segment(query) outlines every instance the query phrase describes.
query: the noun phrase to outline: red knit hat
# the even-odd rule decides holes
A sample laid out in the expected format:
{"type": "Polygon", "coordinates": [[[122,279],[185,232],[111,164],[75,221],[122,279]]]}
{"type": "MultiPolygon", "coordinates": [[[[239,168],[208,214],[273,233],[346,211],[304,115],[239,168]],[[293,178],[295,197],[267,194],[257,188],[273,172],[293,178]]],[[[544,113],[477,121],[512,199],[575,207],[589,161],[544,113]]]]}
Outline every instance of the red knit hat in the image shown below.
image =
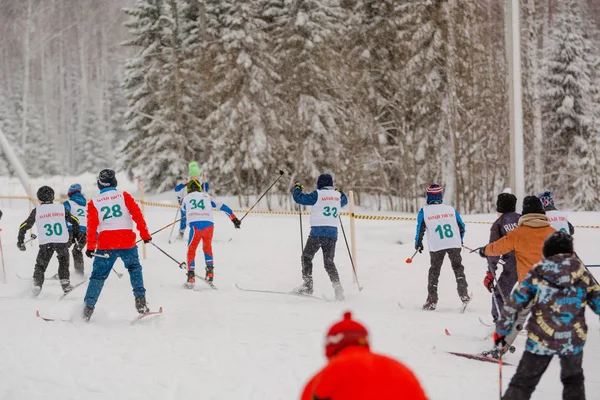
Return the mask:
{"type": "Polygon", "coordinates": [[[364,326],[352,319],[352,314],[348,311],[344,313],[343,320],[333,325],[328,332],[325,339],[325,352],[328,359],[332,357],[345,347],[353,345],[369,348],[368,335],[368,331],[364,326]]]}

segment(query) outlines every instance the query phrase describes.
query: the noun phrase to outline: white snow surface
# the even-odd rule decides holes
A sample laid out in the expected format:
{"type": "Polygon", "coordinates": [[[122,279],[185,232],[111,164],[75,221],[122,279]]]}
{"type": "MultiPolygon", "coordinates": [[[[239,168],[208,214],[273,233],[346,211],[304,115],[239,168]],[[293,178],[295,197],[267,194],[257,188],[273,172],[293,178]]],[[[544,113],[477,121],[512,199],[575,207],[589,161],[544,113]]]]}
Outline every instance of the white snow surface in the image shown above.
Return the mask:
{"type": "MultiPolygon", "coordinates": [[[[164,314],[130,325],[136,313],[127,273],[119,260],[115,268],[125,274],[122,280],[110,274],[90,322],[46,322],[34,316],[37,309],[46,317],[71,319],[81,314],[86,285],[81,286],[60,302],[61,289],[57,281],[47,280],[38,299],[30,298],[30,281],[16,277],[31,277],[37,251],[37,242],[22,253],[15,246],[18,225],[27,217],[26,207],[3,208],[4,216],[0,223],[8,283],[0,283],[0,399],[296,399],[307,379],[325,364],[323,338],[327,328],[348,309],[369,328],[372,350],[398,358],[414,370],[431,399],[489,399],[498,398],[498,366],[448,355],[446,351],[478,352],[492,347],[492,339],[484,339],[492,330],[478,323],[478,316],[490,322],[490,296],[482,284],[486,264],[478,255],[463,253],[466,274],[474,297],[465,315],[458,312],[460,305],[453,274],[447,259],[441,272],[439,309],[431,313],[420,310],[425,300],[429,257],[426,253],[416,256],[412,265],[404,262],[413,252],[414,222],[357,220],[359,279],[365,290],[359,292],[352,279],[351,268],[342,234],[338,243],[336,261],[347,296],[346,302],[330,302],[284,295],[251,293],[235,289],[234,282],[244,287],[287,291],[301,283],[298,216],[250,214],[237,231],[221,212],[216,219],[214,251],[216,292],[199,282],[196,291],[184,290],[185,273],[152,246],[147,246],[147,258],[142,261],[149,305],[153,309],[163,306],[164,314]],[[444,335],[447,328],[453,336],[444,335]]],[[[584,362],[588,397],[600,392],[600,375],[597,355],[600,350],[599,319],[588,310],[589,335],[584,362]]],[[[555,358],[540,383],[532,399],[559,399],[562,388],[559,378],[559,362],[555,358]]],[[[593,229],[576,230],[576,250],[588,264],[600,264],[596,248],[600,231],[593,229]]],[[[318,252],[314,265],[315,295],[334,296],[318,252]]],[[[467,224],[466,246],[474,247],[487,243],[489,224],[467,224]]],[[[147,219],[151,232],[172,221],[173,209],[147,208],[147,219]]],[[[185,261],[185,242],[168,243],[169,229],[156,235],[155,242],[179,260],[185,261]]],[[[571,213],[573,224],[600,224],[598,213],[571,213]]],[[[523,351],[524,337],[517,340],[517,353],[506,356],[505,361],[516,364],[523,351]]],[[[465,221],[492,221],[494,215],[464,216],[465,221]]],[[[504,366],[504,390],[516,368],[504,366]]],[[[56,274],[58,261],[53,259],[45,276],[56,274]]],[[[86,276],[91,271],[91,261],[86,258],[86,276]]],[[[310,230],[305,217],[304,234],[310,230]]],[[[201,252],[197,264],[203,265],[201,252]]]]}

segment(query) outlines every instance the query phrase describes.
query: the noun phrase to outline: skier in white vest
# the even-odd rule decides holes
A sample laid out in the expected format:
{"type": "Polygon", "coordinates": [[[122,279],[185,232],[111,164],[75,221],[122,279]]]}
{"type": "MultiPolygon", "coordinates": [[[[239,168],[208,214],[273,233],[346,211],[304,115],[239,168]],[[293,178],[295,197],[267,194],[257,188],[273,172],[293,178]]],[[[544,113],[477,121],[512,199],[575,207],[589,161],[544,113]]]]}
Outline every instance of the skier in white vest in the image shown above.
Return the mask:
{"type": "Polygon", "coordinates": [[[72,224],[66,223],[69,231],[69,245],[73,245],[72,254],[73,255],[74,267],[76,274],[83,276],[84,270],[83,250],[86,240],[87,218],[87,199],[81,194],[82,189],[81,185],[76,183],[70,186],[67,193],[69,199],[63,203],[66,209],[72,214],[76,216],[79,222],[79,226],[80,236],[78,240],[74,236],[74,232],[72,228],[72,224]]]}
{"type": "Polygon", "coordinates": [[[574,226],[569,222],[567,217],[567,213],[561,212],[557,210],[555,206],[552,192],[546,191],[537,195],[541,201],[548,220],[553,228],[558,231],[562,231],[568,233],[573,236],[574,232],[574,226]]]}
{"type": "MultiPolygon", "coordinates": [[[[70,284],[69,261],[69,235],[67,227],[67,222],[72,225],[73,235],[79,242],[79,220],[69,212],[63,204],[54,204],[54,190],[47,186],[42,186],[37,190],[37,195],[40,205],[33,209],[26,221],[20,225],[17,241],[17,246],[21,251],[25,251],[24,239],[26,231],[32,228],[34,224],[37,226],[39,246],[33,277],[33,292],[36,297],[41,291],[45,276],[44,275],[52,255],[56,251],[59,264],[58,276],[64,293],[70,292],[73,288],[70,284]]],[[[79,246],[83,245],[80,241],[79,246]]]]}
{"type": "Polygon", "coordinates": [[[303,193],[303,187],[299,182],[295,183],[293,190],[293,198],[296,203],[307,206],[312,206],[310,221],[311,225],[311,230],[302,254],[302,272],[303,284],[293,291],[298,294],[309,295],[313,294],[312,261],[319,248],[323,250],[324,265],[334,288],[336,300],[340,301],[344,300],[344,293],[337,269],[334,263],[335,251],[338,234],[338,217],[341,210],[347,203],[347,196],[342,192],[338,191],[334,188],[332,175],[322,173],[317,180],[317,189],[307,195],[303,193]]]}
{"type": "Polygon", "coordinates": [[[427,205],[418,212],[415,242],[415,248],[420,254],[424,250],[423,239],[427,230],[428,246],[430,254],[430,265],[428,281],[428,296],[426,302],[423,306],[423,310],[435,310],[438,302],[438,283],[442,265],[445,255],[448,254],[455,276],[457,284],[457,290],[461,301],[466,305],[470,300],[468,293],[468,284],[465,277],[461,254],[462,240],[465,233],[465,226],[458,212],[451,206],[442,204],[443,198],[443,188],[439,185],[433,184],[426,188],[427,205]]]}

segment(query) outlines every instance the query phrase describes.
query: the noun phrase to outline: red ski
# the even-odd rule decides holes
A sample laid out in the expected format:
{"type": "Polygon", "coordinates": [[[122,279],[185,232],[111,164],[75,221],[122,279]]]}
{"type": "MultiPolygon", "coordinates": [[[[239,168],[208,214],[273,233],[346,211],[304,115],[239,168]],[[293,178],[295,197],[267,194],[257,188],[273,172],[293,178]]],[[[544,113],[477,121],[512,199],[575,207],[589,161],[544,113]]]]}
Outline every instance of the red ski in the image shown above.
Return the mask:
{"type": "Polygon", "coordinates": [[[158,311],[151,311],[140,315],[135,319],[132,322],[131,320],[131,324],[134,324],[138,322],[146,317],[153,315],[158,315],[162,314],[163,310],[163,309],[161,306],[158,311]]]}
{"type": "Polygon", "coordinates": [[[64,319],[58,319],[48,318],[41,316],[39,311],[36,311],[36,317],[37,317],[47,322],[53,322],[57,321],[64,322],[73,322],[72,320],[64,319]]]}
{"type": "MultiPolygon", "coordinates": [[[[450,354],[465,358],[470,359],[486,362],[497,364],[499,363],[499,360],[491,357],[484,356],[480,354],[461,353],[457,352],[448,352],[446,353],[450,354]]],[[[503,361],[502,364],[508,366],[514,366],[514,365],[503,361]]]]}

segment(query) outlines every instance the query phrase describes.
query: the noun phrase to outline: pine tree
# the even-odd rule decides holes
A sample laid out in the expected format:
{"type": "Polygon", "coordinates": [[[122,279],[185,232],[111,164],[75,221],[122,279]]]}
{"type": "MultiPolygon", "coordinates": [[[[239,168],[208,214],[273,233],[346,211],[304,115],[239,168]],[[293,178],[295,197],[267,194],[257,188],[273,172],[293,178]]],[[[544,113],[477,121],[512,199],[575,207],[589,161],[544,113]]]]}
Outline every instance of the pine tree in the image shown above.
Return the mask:
{"type": "Polygon", "coordinates": [[[92,108],[88,108],[85,117],[83,128],[76,146],[75,154],[76,174],[88,173],[95,173],[100,170],[111,166],[108,152],[113,147],[109,140],[109,146],[106,145],[106,132],[103,132],[96,113],[92,108]]]}
{"type": "Polygon", "coordinates": [[[560,198],[566,199],[573,198],[573,202],[576,207],[590,209],[592,206],[584,195],[597,188],[597,174],[592,170],[595,163],[593,152],[595,140],[591,134],[591,125],[593,108],[591,104],[591,62],[588,52],[591,47],[582,29],[584,26],[581,15],[581,11],[575,0],[567,0],[562,4],[556,24],[551,33],[547,59],[547,72],[545,76],[546,89],[543,94],[545,121],[548,138],[546,150],[546,167],[549,172],[547,180],[555,183],[554,191],[558,193],[560,198]]]}

